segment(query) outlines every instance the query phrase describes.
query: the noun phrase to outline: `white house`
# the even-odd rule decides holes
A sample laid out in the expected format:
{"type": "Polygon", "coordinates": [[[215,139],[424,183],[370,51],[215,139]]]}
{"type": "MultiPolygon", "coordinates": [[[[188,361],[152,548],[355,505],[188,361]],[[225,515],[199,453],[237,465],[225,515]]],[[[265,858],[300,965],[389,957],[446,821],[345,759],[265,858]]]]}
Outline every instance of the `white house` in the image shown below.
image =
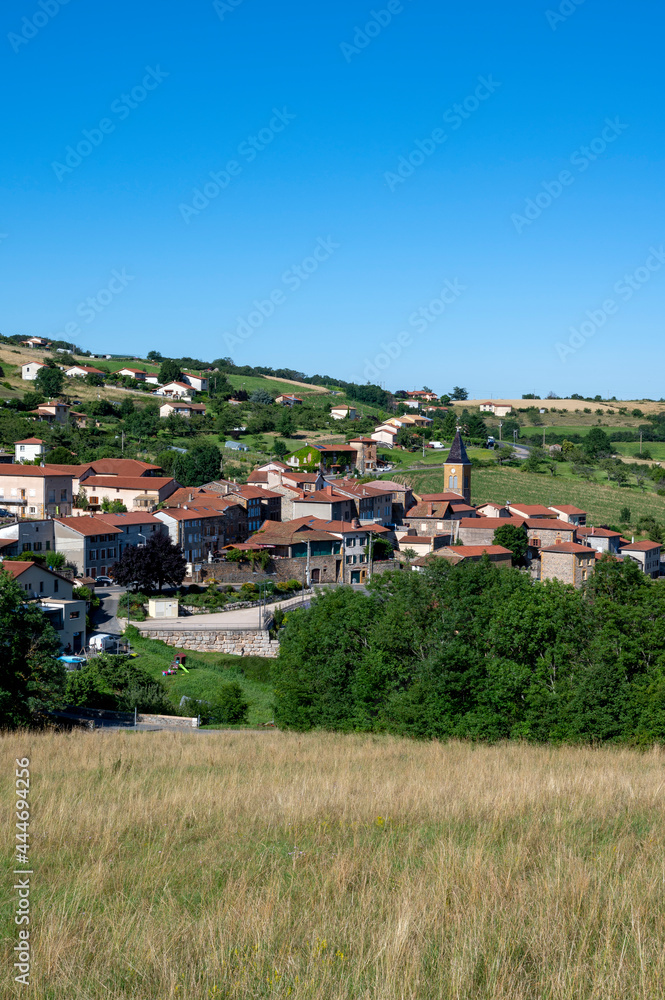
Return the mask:
{"type": "Polygon", "coordinates": [[[192,387],[199,392],[203,392],[208,390],[209,381],[207,377],[201,376],[186,372],[183,372],[183,381],[188,385],[192,387]]]}
{"type": "Polygon", "coordinates": [[[145,382],[151,384],[156,385],[160,385],[158,375],[154,374],[147,374],[145,378],[145,382]]]}
{"type": "Polygon", "coordinates": [[[45,453],[45,445],[43,441],[35,437],[32,437],[15,442],[15,464],[31,462],[38,457],[42,457],[45,453]]]}
{"type": "Polygon", "coordinates": [[[389,424],[385,424],[376,428],[371,437],[373,440],[390,447],[394,446],[399,429],[389,424]]]}
{"type": "Polygon", "coordinates": [[[21,364],[22,378],[24,380],[35,380],[39,371],[46,366],[43,363],[36,361],[21,364]]]}
{"type": "Polygon", "coordinates": [[[65,369],[65,375],[68,377],[84,377],[90,374],[103,375],[109,374],[108,373],[92,367],[80,365],[75,365],[65,369]]]}
{"type": "Polygon", "coordinates": [[[480,412],[488,412],[493,414],[498,417],[502,417],[506,416],[512,412],[512,408],[510,405],[497,403],[490,401],[485,401],[479,405],[480,412]]]}
{"type": "Polygon", "coordinates": [[[156,395],[172,397],[182,399],[190,399],[196,394],[196,390],[191,386],[179,381],[172,381],[160,387],[156,390],[156,395]]]}
{"type": "Polygon", "coordinates": [[[123,376],[132,378],[138,381],[145,381],[147,374],[145,371],[137,369],[131,368],[123,368],[118,370],[117,374],[123,376]]]}
{"type": "Polygon", "coordinates": [[[350,406],[343,404],[332,407],[330,413],[331,417],[336,420],[341,420],[346,419],[355,420],[357,411],[355,407],[350,406]]]}
{"type": "Polygon", "coordinates": [[[47,349],[52,345],[48,341],[43,338],[37,337],[32,337],[22,342],[22,345],[27,346],[31,348],[38,348],[47,349]]]}

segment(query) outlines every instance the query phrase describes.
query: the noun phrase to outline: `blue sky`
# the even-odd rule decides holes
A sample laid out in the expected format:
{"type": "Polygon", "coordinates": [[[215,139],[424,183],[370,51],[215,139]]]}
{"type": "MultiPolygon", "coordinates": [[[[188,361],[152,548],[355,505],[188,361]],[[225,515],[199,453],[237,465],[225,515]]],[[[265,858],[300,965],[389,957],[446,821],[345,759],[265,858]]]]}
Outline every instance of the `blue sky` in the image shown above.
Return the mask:
{"type": "Polygon", "coordinates": [[[661,44],[665,14],[653,1],[588,0],[505,5],[486,0],[461,5],[427,0],[347,0],[275,3],[268,0],[94,0],[5,0],[0,10],[0,81],[4,96],[0,181],[0,333],[59,336],[89,349],[217,358],[379,382],[391,389],[465,385],[473,397],[555,392],[660,398],[665,278],[663,81],[661,44]]]}

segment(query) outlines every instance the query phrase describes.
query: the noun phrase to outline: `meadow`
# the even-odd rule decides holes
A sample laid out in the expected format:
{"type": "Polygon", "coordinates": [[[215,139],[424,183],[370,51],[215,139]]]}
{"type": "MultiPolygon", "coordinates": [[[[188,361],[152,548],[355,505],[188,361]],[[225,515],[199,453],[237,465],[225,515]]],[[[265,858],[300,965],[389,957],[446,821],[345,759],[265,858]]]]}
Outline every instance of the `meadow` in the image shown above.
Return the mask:
{"type": "MultiPolygon", "coordinates": [[[[520,469],[507,467],[472,469],[471,486],[473,504],[488,501],[505,503],[506,501],[550,505],[561,503],[576,505],[590,514],[589,524],[621,524],[620,511],[625,506],[630,507],[633,525],[640,517],[652,515],[659,523],[665,523],[665,499],[648,490],[642,493],[637,487],[624,488],[602,483],[590,483],[579,478],[559,475],[555,477],[524,472],[520,469]]],[[[407,481],[417,493],[441,492],[443,488],[443,476],[441,469],[434,471],[416,471],[396,476],[407,481]]]]}
{"type": "Polygon", "coordinates": [[[665,990],[663,870],[665,823],[662,749],[643,754],[626,750],[421,742],[375,737],[268,733],[142,733],[5,734],[1,736],[5,886],[14,885],[12,788],[16,756],[31,758],[32,977],[28,988],[13,982],[15,892],[8,887],[2,902],[3,954],[1,996],[46,1000],[192,1000],[290,997],[294,1000],[536,1000],[660,999],[665,990]]]}

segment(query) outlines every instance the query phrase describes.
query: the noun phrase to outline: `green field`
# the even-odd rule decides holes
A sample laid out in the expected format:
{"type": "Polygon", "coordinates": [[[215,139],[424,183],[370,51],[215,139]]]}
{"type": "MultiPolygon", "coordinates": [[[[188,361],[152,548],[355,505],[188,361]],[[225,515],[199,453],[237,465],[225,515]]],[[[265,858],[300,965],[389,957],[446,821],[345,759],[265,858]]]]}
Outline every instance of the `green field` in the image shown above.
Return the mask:
{"type": "MultiPolygon", "coordinates": [[[[507,501],[550,505],[558,503],[571,504],[589,512],[590,522],[599,525],[604,523],[620,524],[620,509],[626,505],[631,510],[633,523],[641,517],[650,515],[665,524],[665,497],[661,497],[652,492],[643,493],[635,487],[622,488],[603,484],[591,484],[580,480],[525,473],[519,469],[498,468],[472,470],[472,502],[476,504],[485,501],[504,503],[507,501]]],[[[438,471],[408,472],[403,478],[419,493],[440,492],[443,488],[442,474],[438,471]]]]}
{"type": "Polygon", "coordinates": [[[259,726],[271,720],[273,716],[272,702],[273,694],[269,678],[270,661],[259,657],[244,657],[212,653],[192,652],[171,647],[158,640],[139,638],[132,633],[132,648],[139,653],[138,663],[167,688],[170,699],[176,710],[183,695],[197,699],[208,700],[213,699],[221,685],[232,680],[239,682],[249,706],[248,726],[259,726]],[[167,677],[162,677],[162,671],[168,668],[176,652],[185,654],[188,673],[183,672],[167,677]]]}

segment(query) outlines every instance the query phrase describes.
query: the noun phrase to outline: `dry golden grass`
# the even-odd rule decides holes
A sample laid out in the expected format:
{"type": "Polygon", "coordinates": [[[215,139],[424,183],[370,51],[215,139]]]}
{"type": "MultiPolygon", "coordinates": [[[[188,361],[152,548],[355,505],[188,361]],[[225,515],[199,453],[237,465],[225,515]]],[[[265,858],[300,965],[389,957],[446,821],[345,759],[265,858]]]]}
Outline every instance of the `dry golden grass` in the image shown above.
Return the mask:
{"type": "Polygon", "coordinates": [[[142,1000],[275,997],[376,1000],[494,998],[498,1000],[660,998],[665,994],[665,827],[663,754],[608,750],[421,744],[388,738],[273,733],[7,735],[1,736],[6,887],[11,887],[13,824],[11,788],[15,756],[31,756],[34,982],[28,989],[12,983],[13,892],[5,892],[2,995],[35,998],[138,998],[142,1000]]]}

